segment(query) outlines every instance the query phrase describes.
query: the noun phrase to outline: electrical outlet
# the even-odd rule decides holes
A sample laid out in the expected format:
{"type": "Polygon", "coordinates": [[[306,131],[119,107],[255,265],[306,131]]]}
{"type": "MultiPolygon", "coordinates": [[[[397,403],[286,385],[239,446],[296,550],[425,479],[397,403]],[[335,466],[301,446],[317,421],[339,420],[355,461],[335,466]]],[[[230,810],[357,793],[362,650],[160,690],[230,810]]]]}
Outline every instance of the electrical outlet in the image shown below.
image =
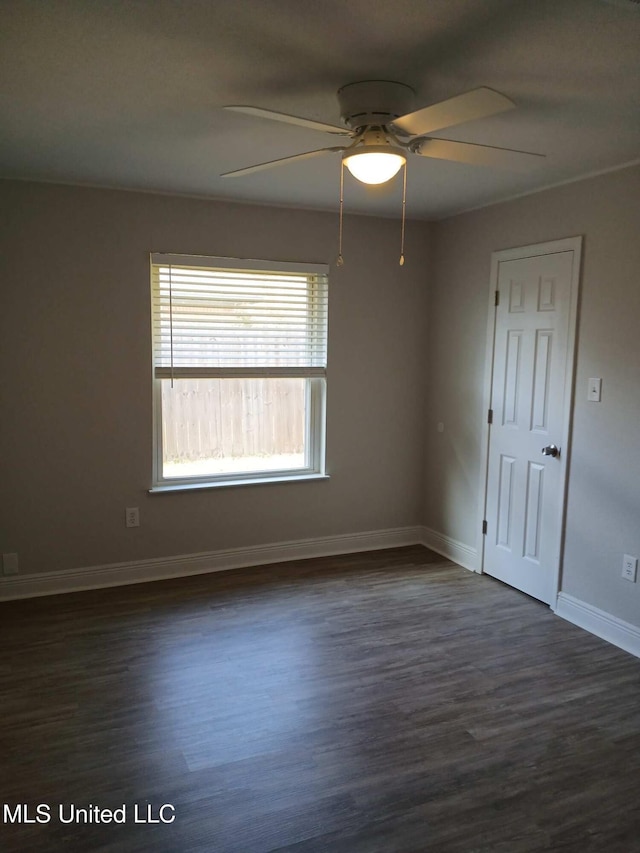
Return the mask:
{"type": "Polygon", "coordinates": [[[636,582],[638,559],[637,557],[625,554],[623,557],[622,577],[632,582],[636,582]]]}
{"type": "Polygon", "coordinates": [[[5,576],[18,574],[19,570],[18,553],[2,553],[2,572],[5,576]]]}
{"type": "Polygon", "coordinates": [[[125,510],[125,519],[126,527],[131,528],[140,526],[139,509],[138,507],[127,507],[125,510]]]}

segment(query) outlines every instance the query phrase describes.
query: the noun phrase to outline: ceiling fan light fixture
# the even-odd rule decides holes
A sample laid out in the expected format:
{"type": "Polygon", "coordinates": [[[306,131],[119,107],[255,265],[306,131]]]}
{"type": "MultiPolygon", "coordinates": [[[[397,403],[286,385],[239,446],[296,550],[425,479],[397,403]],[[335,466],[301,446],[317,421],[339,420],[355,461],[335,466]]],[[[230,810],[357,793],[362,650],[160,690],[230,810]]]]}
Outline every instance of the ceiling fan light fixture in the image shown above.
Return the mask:
{"type": "Polygon", "coordinates": [[[390,146],[381,146],[367,145],[363,148],[343,155],[343,161],[352,175],[360,182],[371,185],[378,185],[386,182],[395,176],[406,162],[406,158],[401,150],[390,146]]]}

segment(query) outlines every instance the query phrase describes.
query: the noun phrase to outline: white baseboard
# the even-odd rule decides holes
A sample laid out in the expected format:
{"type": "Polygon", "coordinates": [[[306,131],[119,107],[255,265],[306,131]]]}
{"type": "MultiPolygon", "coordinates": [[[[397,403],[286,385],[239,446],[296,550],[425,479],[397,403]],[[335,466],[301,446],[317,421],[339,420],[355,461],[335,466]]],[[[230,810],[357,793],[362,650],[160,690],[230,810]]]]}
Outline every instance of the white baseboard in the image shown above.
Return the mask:
{"type": "Polygon", "coordinates": [[[555,613],[562,618],[640,658],[640,628],[624,621],[610,614],[584,602],[562,591],[558,596],[555,613]]]}
{"type": "Polygon", "coordinates": [[[316,538],[249,547],[101,565],[42,574],[20,575],[0,578],[0,600],[11,600],[138,583],[302,559],[419,544],[423,544],[423,527],[415,526],[316,538]]]}
{"type": "Polygon", "coordinates": [[[451,560],[459,565],[472,571],[478,571],[479,565],[479,558],[477,550],[459,541],[426,527],[422,528],[422,545],[451,560]]]}

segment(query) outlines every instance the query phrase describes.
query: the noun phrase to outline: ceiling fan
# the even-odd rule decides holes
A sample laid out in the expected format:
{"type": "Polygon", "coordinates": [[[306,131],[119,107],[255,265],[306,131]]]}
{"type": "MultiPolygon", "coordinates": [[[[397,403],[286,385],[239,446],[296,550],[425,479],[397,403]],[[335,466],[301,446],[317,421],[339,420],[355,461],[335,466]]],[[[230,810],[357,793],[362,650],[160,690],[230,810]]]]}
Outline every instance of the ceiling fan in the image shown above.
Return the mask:
{"type": "Polygon", "coordinates": [[[307,159],[332,152],[341,152],[343,163],[359,181],[369,184],[381,184],[391,179],[406,163],[407,153],[470,164],[515,168],[534,162],[545,155],[499,147],[435,138],[430,135],[446,128],[493,115],[514,108],[515,104],[503,94],[486,87],[481,87],[414,111],[415,90],[405,84],[388,81],[362,81],[343,86],[337,93],[343,127],[253,106],[232,105],[223,108],[253,116],[320,131],[344,138],[344,144],[309,151],[227,172],[221,177],[239,177],[298,160],[307,159]]]}

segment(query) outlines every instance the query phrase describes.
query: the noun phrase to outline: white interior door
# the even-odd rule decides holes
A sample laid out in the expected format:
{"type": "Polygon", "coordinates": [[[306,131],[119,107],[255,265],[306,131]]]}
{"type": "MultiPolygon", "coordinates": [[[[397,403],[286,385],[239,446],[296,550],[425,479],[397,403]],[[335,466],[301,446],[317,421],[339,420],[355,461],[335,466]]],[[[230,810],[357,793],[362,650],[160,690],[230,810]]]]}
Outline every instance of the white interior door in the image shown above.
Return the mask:
{"type": "Polygon", "coordinates": [[[565,241],[494,254],[494,274],[497,292],[490,407],[483,571],[544,602],[555,603],[561,550],[573,365],[573,352],[578,280],[579,240],[565,241]]]}

